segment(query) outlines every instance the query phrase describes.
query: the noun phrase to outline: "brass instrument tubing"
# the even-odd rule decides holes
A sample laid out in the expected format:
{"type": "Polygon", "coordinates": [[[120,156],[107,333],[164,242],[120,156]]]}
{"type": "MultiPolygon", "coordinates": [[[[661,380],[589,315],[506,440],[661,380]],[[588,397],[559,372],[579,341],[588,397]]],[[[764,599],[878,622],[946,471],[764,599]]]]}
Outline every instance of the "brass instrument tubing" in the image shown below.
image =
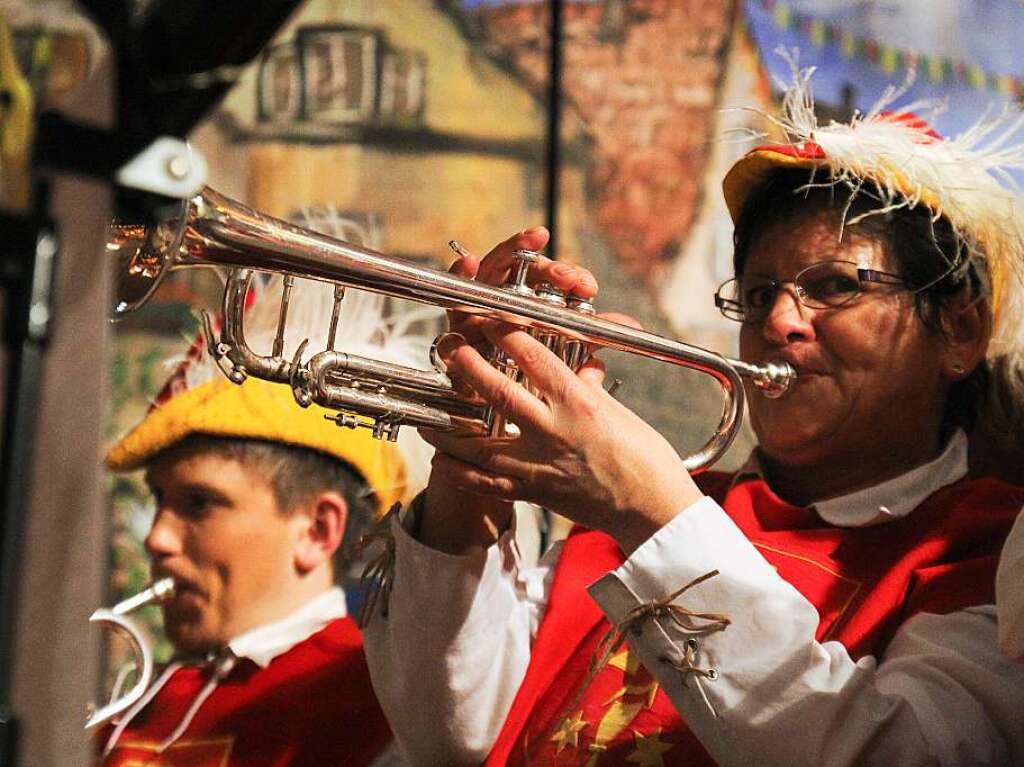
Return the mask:
{"type": "Polygon", "coordinates": [[[327,349],[331,351],[335,350],[336,335],[340,316],[341,305],[345,295],[345,287],[336,283],[334,290],[333,304],[328,336],[327,349]]]}
{"type": "Polygon", "coordinates": [[[291,292],[294,285],[294,276],[290,274],[285,274],[283,281],[283,288],[276,334],[272,349],[272,356],[279,359],[282,354],[284,346],[284,336],[289,306],[291,292]]]}
{"type": "MultiPolygon", "coordinates": [[[[700,450],[683,460],[689,469],[703,468],[725,451],[736,433],[744,395],[740,374],[751,378],[768,397],[784,393],[795,373],[784,363],[751,364],[729,359],[708,350],[538,299],[524,282],[528,259],[524,253],[513,280],[521,290],[500,288],[395,258],[290,224],[255,211],[208,188],[190,202],[190,216],[183,244],[176,256],[177,265],[220,265],[240,268],[245,276],[253,268],[299,275],[438,306],[443,309],[484,316],[545,333],[557,333],[568,343],[576,342],[637,354],[712,375],[723,388],[723,410],[716,433],[700,450]]],[[[267,380],[289,382],[291,363],[276,357],[259,357],[242,342],[231,355],[232,363],[267,380]]],[[[236,309],[239,323],[244,302],[244,289],[237,284],[225,294],[225,310],[236,309]]],[[[241,340],[241,334],[225,333],[225,337],[241,340]]]]}

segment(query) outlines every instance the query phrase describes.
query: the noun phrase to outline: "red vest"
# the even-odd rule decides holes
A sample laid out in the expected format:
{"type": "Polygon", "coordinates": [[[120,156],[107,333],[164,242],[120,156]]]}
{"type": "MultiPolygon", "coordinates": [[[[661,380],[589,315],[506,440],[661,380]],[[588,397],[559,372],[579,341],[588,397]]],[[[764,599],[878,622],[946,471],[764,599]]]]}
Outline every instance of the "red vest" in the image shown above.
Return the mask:
{"type": "MultiPolygon", "coordinates": [[[[368,765],[390,740],[390,731],[372,690],[362,648],[361,636],[352,618],[335,620],[317,633],[273,660],[265,670],[249,660],[240,661],[199,709],[183,735],[160,755],[155,749],[176,728],[209,678],[210,670],[204,667],[186,667],[176,672],[149,705],[132,720],[103,764],[107,767],[149,766],[154,767],[318,767],[325,765],[368,765]]],[[[97,738],[100,750],[106,745],[109,728],[97,738]]]]}
{"type": "MultiPolygon", "coordinates": [[[[699,478],[705,492],[716,499],[768,562],[817,608],[820,618],[816,639],[841,641],[854,659],[870,654],[880,656],[899,625],[918,612],[944,613],[994,601],[994,576],[1000,547],[1024,501],[1024,490],[990,479],[962,480],[931,495],[909,517],[876,527],[848,528],[829,526],[812,511],[783,503],[761,479],[751,478],[730,487],[731,476],[714,473],[699,478]]],[[[623,556],[609,535],[577,528],[570,536],[559,559],[546,612],[534,644],[528,670],[486,765],[619,765],[654,764],[698,766],[715,763],[682,722],[668,698],[626,646],[590,684],[571,712],[565,711],[578,695],[597,645],[610,626],[595,603],[582,592],[585,587],[622,563],[623,556]]]]}

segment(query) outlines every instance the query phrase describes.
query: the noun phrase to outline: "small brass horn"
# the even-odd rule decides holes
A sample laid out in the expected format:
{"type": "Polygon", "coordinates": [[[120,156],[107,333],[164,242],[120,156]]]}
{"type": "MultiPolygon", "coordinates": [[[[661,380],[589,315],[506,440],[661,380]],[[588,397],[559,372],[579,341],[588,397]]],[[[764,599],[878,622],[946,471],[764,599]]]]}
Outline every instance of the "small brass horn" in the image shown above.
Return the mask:
{"type": "Polygon", "coordinates": [[[174,579],[167,577],[157,581],[138,594],[122,601],[111,608],[99,608],[89,617],[89,622],[101,625],[122,634],[129,642],[134,655],[136,681],[128,692],[94,711],[87,718],[85,729],[91,730],[112,720],[133,706],[144,694],[151,683],[154,664],[152,648],[145,631],[127,614],[149,604],[158,604],[168,600],[173,596],[175,588],[174,579]]]}

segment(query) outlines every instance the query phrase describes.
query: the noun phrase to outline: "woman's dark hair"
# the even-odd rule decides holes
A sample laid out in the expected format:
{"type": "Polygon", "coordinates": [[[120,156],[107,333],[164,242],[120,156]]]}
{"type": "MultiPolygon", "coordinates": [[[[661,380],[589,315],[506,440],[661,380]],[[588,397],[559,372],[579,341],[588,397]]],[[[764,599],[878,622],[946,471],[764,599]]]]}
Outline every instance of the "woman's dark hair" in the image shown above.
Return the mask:
{"type": "MultiPolygon", "coordinates": [[[[734,269],[737,276],[741,275],[752,246],[769,228],[822,212],[848,234],[881,241],[895,260],[901,277],[915,293],[915,311],[926,327],[934,332],[945,333],[944,313],[952,301],[965,295],[973,299],[983,295],[982,281],[970,255],[978,247],[959,236],[945,217],[935,218],[925,206],[901,207],[880,212],[884,205],[879,190],[869,182],[854,190],[844,182],[834,183],[820,170],[813,178],[806,169],[780,168],[771,172],[748,197],[734,226],[734,269]]],[[[984,359],[969,376],[953,384],[946,402],[942,427],[944,432],[953,426],[972,427],[989,385],[990,369],[984,359]]]]}

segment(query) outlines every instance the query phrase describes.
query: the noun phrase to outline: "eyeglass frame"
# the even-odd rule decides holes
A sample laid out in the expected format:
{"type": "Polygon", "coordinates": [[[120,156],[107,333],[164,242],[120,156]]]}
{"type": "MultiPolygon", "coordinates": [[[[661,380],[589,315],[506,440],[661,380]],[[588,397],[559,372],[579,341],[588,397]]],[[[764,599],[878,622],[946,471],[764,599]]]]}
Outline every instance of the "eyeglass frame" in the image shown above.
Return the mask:
{"type": "Polygon", "coordinates": [[[715,305],[723,316],[730,320],[742,323],[761,322],[769,315],[781,289],[785,285],[790,284],[794,286],[796,296],[800,304],[813,309],[835,309],[845,306],[865,292],[862,286],[847,298],[837,304],[822,304],[816,305],[807,303],[807,292],[798,281],[802,275],[825,264],[848,264],[856,267],[858,283],[870,283],[900,286],[904,289],[915,293],[928,287],[911,289],[903,277],[893,273],[862,267],[854,262],[843,259],[829,259],[812,264],[802,269],[790,279],[784,281],[765,277],[765,284],[774,290],[774,296],[764,315],[756,318],[730,316],[726,310],[745,312],[742,305],[738,301],[724,298],[721,294],[723,289],[730,283],[739,283],[740,277],[733,277],[719,285],[714,294],[715,305]]]}

